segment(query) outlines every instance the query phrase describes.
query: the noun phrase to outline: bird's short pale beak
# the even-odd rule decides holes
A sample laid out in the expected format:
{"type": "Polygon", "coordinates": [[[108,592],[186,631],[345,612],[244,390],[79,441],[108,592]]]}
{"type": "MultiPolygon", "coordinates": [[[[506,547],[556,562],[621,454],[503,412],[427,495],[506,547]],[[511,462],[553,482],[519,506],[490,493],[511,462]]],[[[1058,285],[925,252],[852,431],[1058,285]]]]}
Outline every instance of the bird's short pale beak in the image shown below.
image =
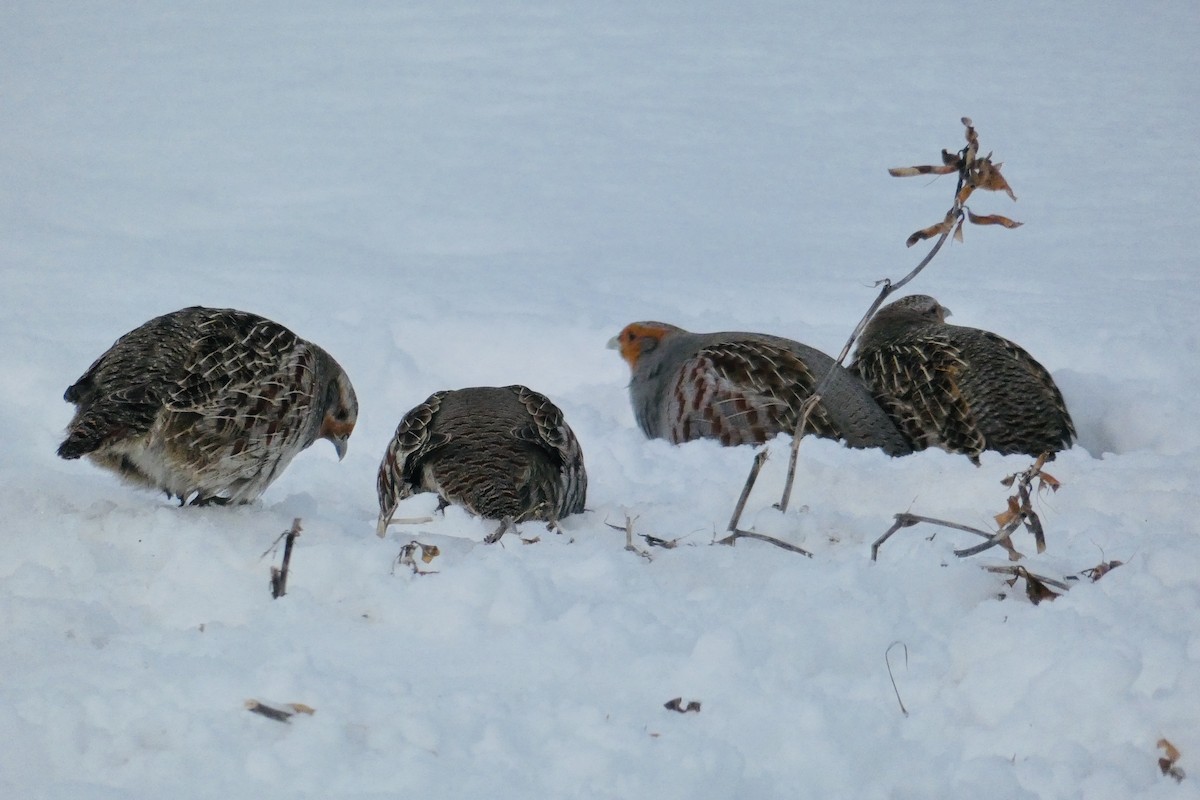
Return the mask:
{"type": "Polygon", "coordinates": [[[619,336],[614,336],[609,339],[606,345],[606,348],[612,350],[620,350],[619,336]]]}
{"type": "Polygon", "coordinates": [[[343,460],[348,448],[348,436],[343,436],[339,437],[331,437],[330,440],[335,448],[339,461],[343,460]]]}

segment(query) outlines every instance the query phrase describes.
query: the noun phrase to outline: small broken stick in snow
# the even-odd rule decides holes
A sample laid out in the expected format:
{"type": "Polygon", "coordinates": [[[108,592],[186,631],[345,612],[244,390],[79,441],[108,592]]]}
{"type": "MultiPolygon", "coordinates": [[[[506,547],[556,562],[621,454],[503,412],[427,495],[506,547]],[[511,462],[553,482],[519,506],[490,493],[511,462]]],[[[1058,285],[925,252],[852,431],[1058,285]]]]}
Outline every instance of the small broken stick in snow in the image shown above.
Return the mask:
{"type": "Polygon", "coordinates": [[[280,534],[267,551],[262,554],[263,559],[275,550],[280,540],[284,540],[284,550],[281,567],[271,567],[271,589],[273,598],[277,599],[286,594],[286,585],[294,541],[301,531],[301,518],[295,518],[290,529],[280,534]]]}
{"type": "Polygon", "coordinates": [[[605,525],[615,530],[622,531],[626,534],[626,543],[624,549],[642,557],[649,561],[653,560],[651,555],[645,551],[638,548],[633,544],[633,524],[638,517],[631,517],[626,513],[625,520],[625,525],[622,527],[605,521],[605,525]]]}
{"type": "Polygon", "coordinates": [[[288,703],[279,707],[268,705],[254,699],[250,699],[245,702],[245,708],[250,711],[276,721],[287,723],[291,717],[298,714],[315,715],[315,709],[303,703],[288,703]]]}

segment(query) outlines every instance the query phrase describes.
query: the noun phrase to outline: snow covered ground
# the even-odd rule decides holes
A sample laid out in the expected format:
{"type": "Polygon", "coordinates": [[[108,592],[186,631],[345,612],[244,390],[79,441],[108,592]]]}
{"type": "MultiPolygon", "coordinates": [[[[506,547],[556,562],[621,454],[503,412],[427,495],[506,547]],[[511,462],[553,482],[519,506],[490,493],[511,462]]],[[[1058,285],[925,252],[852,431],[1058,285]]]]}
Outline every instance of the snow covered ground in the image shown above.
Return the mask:
{"type": "MultiPolygon", "coordinates": [[[[1196,220],[1200,218],[1200,15],[1193,0],[1147,4],[945,2],[905,4],[508,2],[103,4],[18,0],[0,10],[0,424],[0,677],[0,795],[13,798],[312,797],[691,798],[1190,797],[1200,777],[1200,455],[1196,220]],[[1008,494],[999,481],[1030,460],[985,455],[981,468],[938,451],[897,459],[806,439],[792,509],[776,512],[787,440],[775,442],[744,523],[814,551],[810,560],[755,540],[717,547],[755,451],[644,441],[626,398],[627,367],[603,344],[628,321],[659,318],[696,330],[755,330],[785,335],[836,354],[884,276],[902,276],[925,251],[902,242],[948,208],[953,179],[888,178],[886,167],[931,162],[962,145],[962,115],[972,117],[1020,199],[976,195],[972,208],[1025,221],[1018,231],[970,228],[911,285],[952,307],[957,323],[992,329],[1023,344],[1056,375],[1078,424],[1080,443],[1048,467],[1064,488],[1037,498],[1049,549],[1037,556],[1027,533],[1015,537],[1030,570],[1058,579],[1115,558],[1123,566],[1038,607],[980,566],[1008,563],[998,549],[966,561],[952,556],[970,537],[923,527],[900,531],[871,564],[868,545],[905,509],[987,528],[1008,494]],[[271,317],[332,351],[356,382],[362,414],[344,463],[318,442],[252,507],[183,509],[54,452],[71,411],[60,394],[117,336],[155,315],[191,304],[238,307],[271,317]],[[480,543],[492,526],[458,511],[375,538],[374,470],[400,415],[435,389],[524,382],[559,402],[585,448],[591,510],[533,545],[480,543]],[[286,598],[270,599],[266,550],[295,517],[303,518],[286,598]],[[627,514],[636,531],[679,542],[648,560],[624,549],[627,514]],[[245,711],[249,698],[316,708],[285,725],[245,711]],[[423,576],[392,562],[412,538],[441,548],[423,576]],[[1182,785],[1159,773],[1160,737],[1179,747],[1182,785]],[[664,709],[672,697],[701,701],[699,714],[664,709]]],[[[429,494],[401,506],[408,517],[433,510],[429,494]]]]}

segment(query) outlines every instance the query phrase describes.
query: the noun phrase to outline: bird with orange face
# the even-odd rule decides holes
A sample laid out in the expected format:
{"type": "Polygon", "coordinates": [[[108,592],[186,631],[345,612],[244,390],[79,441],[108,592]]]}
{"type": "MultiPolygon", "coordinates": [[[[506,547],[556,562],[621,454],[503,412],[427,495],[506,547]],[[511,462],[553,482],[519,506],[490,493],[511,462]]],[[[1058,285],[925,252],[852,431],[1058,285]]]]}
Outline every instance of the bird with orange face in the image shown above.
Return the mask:
{"type": "Polygon", "coordinates": [[[780,433],[795,434],[803,404],[827,371],[834,371],[821,400],[809,418],[808,429],[821,437],[838,439],[855,448],[879,448],[893,457],[911,452],[911,445],[875,401],[865,385],[826,354],[798,342],[766,334],[739,332],[693,333],[668,323],[645,321],[628,324],[608,345],[617,350],[631,368],[630,396],[636,420],[646,436],[680,443],[703,438],[715,439],[726,445],[761,443],[780,433]]]}
{"type": "Polygon", "coordinates": [[[326,351],[267,318],[238,310],[191,307],[157,317],[119,338],[63,395],[77,408],[57,455],[67,460],[85,457],[132,483],[160,490],[184,503],[203,504],[247,503],[257,498],[279,476],[297,454],[321,438],[331,441],[341,459],[357,420],[358,406],[355,392],[345,371],[326,351]]]}

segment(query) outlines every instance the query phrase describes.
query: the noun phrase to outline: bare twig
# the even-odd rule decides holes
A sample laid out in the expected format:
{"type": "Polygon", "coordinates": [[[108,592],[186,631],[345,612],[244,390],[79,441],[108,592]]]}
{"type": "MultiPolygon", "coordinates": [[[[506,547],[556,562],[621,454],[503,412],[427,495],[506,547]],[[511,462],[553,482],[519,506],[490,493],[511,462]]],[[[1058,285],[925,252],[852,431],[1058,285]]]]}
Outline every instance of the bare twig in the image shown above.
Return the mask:
{"type": "Polygon", "coordinates": [[[871,560],[875,562],[880,546],[901,528],[915,525],[922,522],[963,531],[984,537],[986,541],[970,547],[955,550],[954,554],[961,558],[971,557],[998,545],[1003,546],[1013,561],[1019,560],[1021,556],[1011,543],[1011,537],[1022,524],[1034,535],[1037,552],[1045,552],[1044,531],[1039,518],[1032,506],[1032,482],[1036,479],[1041,480],[1042,486],[1057,490],[1059,481],[1041,470],[1051,454],[1043,454],[1026,470],[1006,477],[1001,483],[1009,488],[1016,484],[1016,494],[1008,498],[1008,509],[995,517],[998,531],[990,532],[949,521],[905,513],[895,515],[893,525],[872,544],[871,560]]]}
{"type": "Polygon", "coordinates": [[[744,508],[761,469],[768,457],[768,451],[764,448],[756,454],[749,474],[747,478],[731,519],[727,528],[728,531],[736,532],[744,508]]]}
{"type": "Polygon", "coordinates": [[[904,662],[907,669],[908,663],[908,654],[907,645],[900,641],[893,641],[885,651],[885,662],[887,666],[888,675],[894,690],[900,709],[906,718],[909,714],[901,698],[895,681],[890,662],[890,652],[895,646],[900,645],[904,651],[904,662]]]}
{"type": "MultiPolygon", "coordinates": [[[[927,523],[975,534],[991,541],[997,535],[976,528],[949,521],[907,513],[899,513],[894,516],[895,523],[871,545],[871,561],[877,560],[877,553],[882,544],[901,528],[909,527],[922,523],[927,523]]],[[[956,555],[962,557],[965,551],[955,551],[956,555]]],[[[986,545],[983,549],[993,546],[995,542],[986,545]]]]}
{"type": "Polygon", "coordinates": [[[625,526],[618,526],[606,521],[605,525],[616,530],[623,531],[626,535],[626,543],[624,549],[642,557],[649,561],[653,560],[651,555],[647,552],[638,548],[633,542],[633,525],[638,517],[631,517],[626,513],[625,526]]]}
{"type": "Polygon", "coordinates": [[[812,558],[812,553],[800,547],[771,536],[751,531],[736,529],[728,536],[715,542],[717,544],[733,546],[739,538],[748,538],[766,542],[786,550],[812,558]]]}
{"type": "Polygon", "coordinates": [[[275,549],[282,538],[284,542],[284,549],[281,567],[271,567],[271,587],[273,599],[277,599],[286,593],[286,587],[294,541],[301,531],[301,518],[295,518],[290,529],[280,534],[272,545],[263,555],[264,557],[275,549]]]}
{"type": "MultiPolygon", "coordinates": [[[[967,145],[954,156],[943,150],[943,165],[939,167],[920,167],[889,170],[895,176],[915,174],[947,174],[957,171],[958,176],[953,203],[942,222],[910,237],[907,244],[937,235],[937,239],[927,254],[907,275],[895,282],[886,278],[876,282],[881,288],[879,294],[855,327],[835,361],[815,386],[804,406],[792,440],[787,473],[782,496],[776,508],[786,513],[793,488],[800,441],[805,433],[812,410],[821,400],[838,368],[843,365],[851,349],[871,319],[887,297],[913,280],[931,261],[952,233],[959,239],[965,214],[970,214],[964,203],[975,188],[1012,192],[999,173],[999,165],[993,164],[990,155],[978,158],[978,137],[970,119],[965,117],[961,120],[966,129],[967,145]]],[[[971,214],[971,221],[977,224],[1003,224],[1008,228],[1019,224],[1001,217],[976,217],[971,214]]]]}

